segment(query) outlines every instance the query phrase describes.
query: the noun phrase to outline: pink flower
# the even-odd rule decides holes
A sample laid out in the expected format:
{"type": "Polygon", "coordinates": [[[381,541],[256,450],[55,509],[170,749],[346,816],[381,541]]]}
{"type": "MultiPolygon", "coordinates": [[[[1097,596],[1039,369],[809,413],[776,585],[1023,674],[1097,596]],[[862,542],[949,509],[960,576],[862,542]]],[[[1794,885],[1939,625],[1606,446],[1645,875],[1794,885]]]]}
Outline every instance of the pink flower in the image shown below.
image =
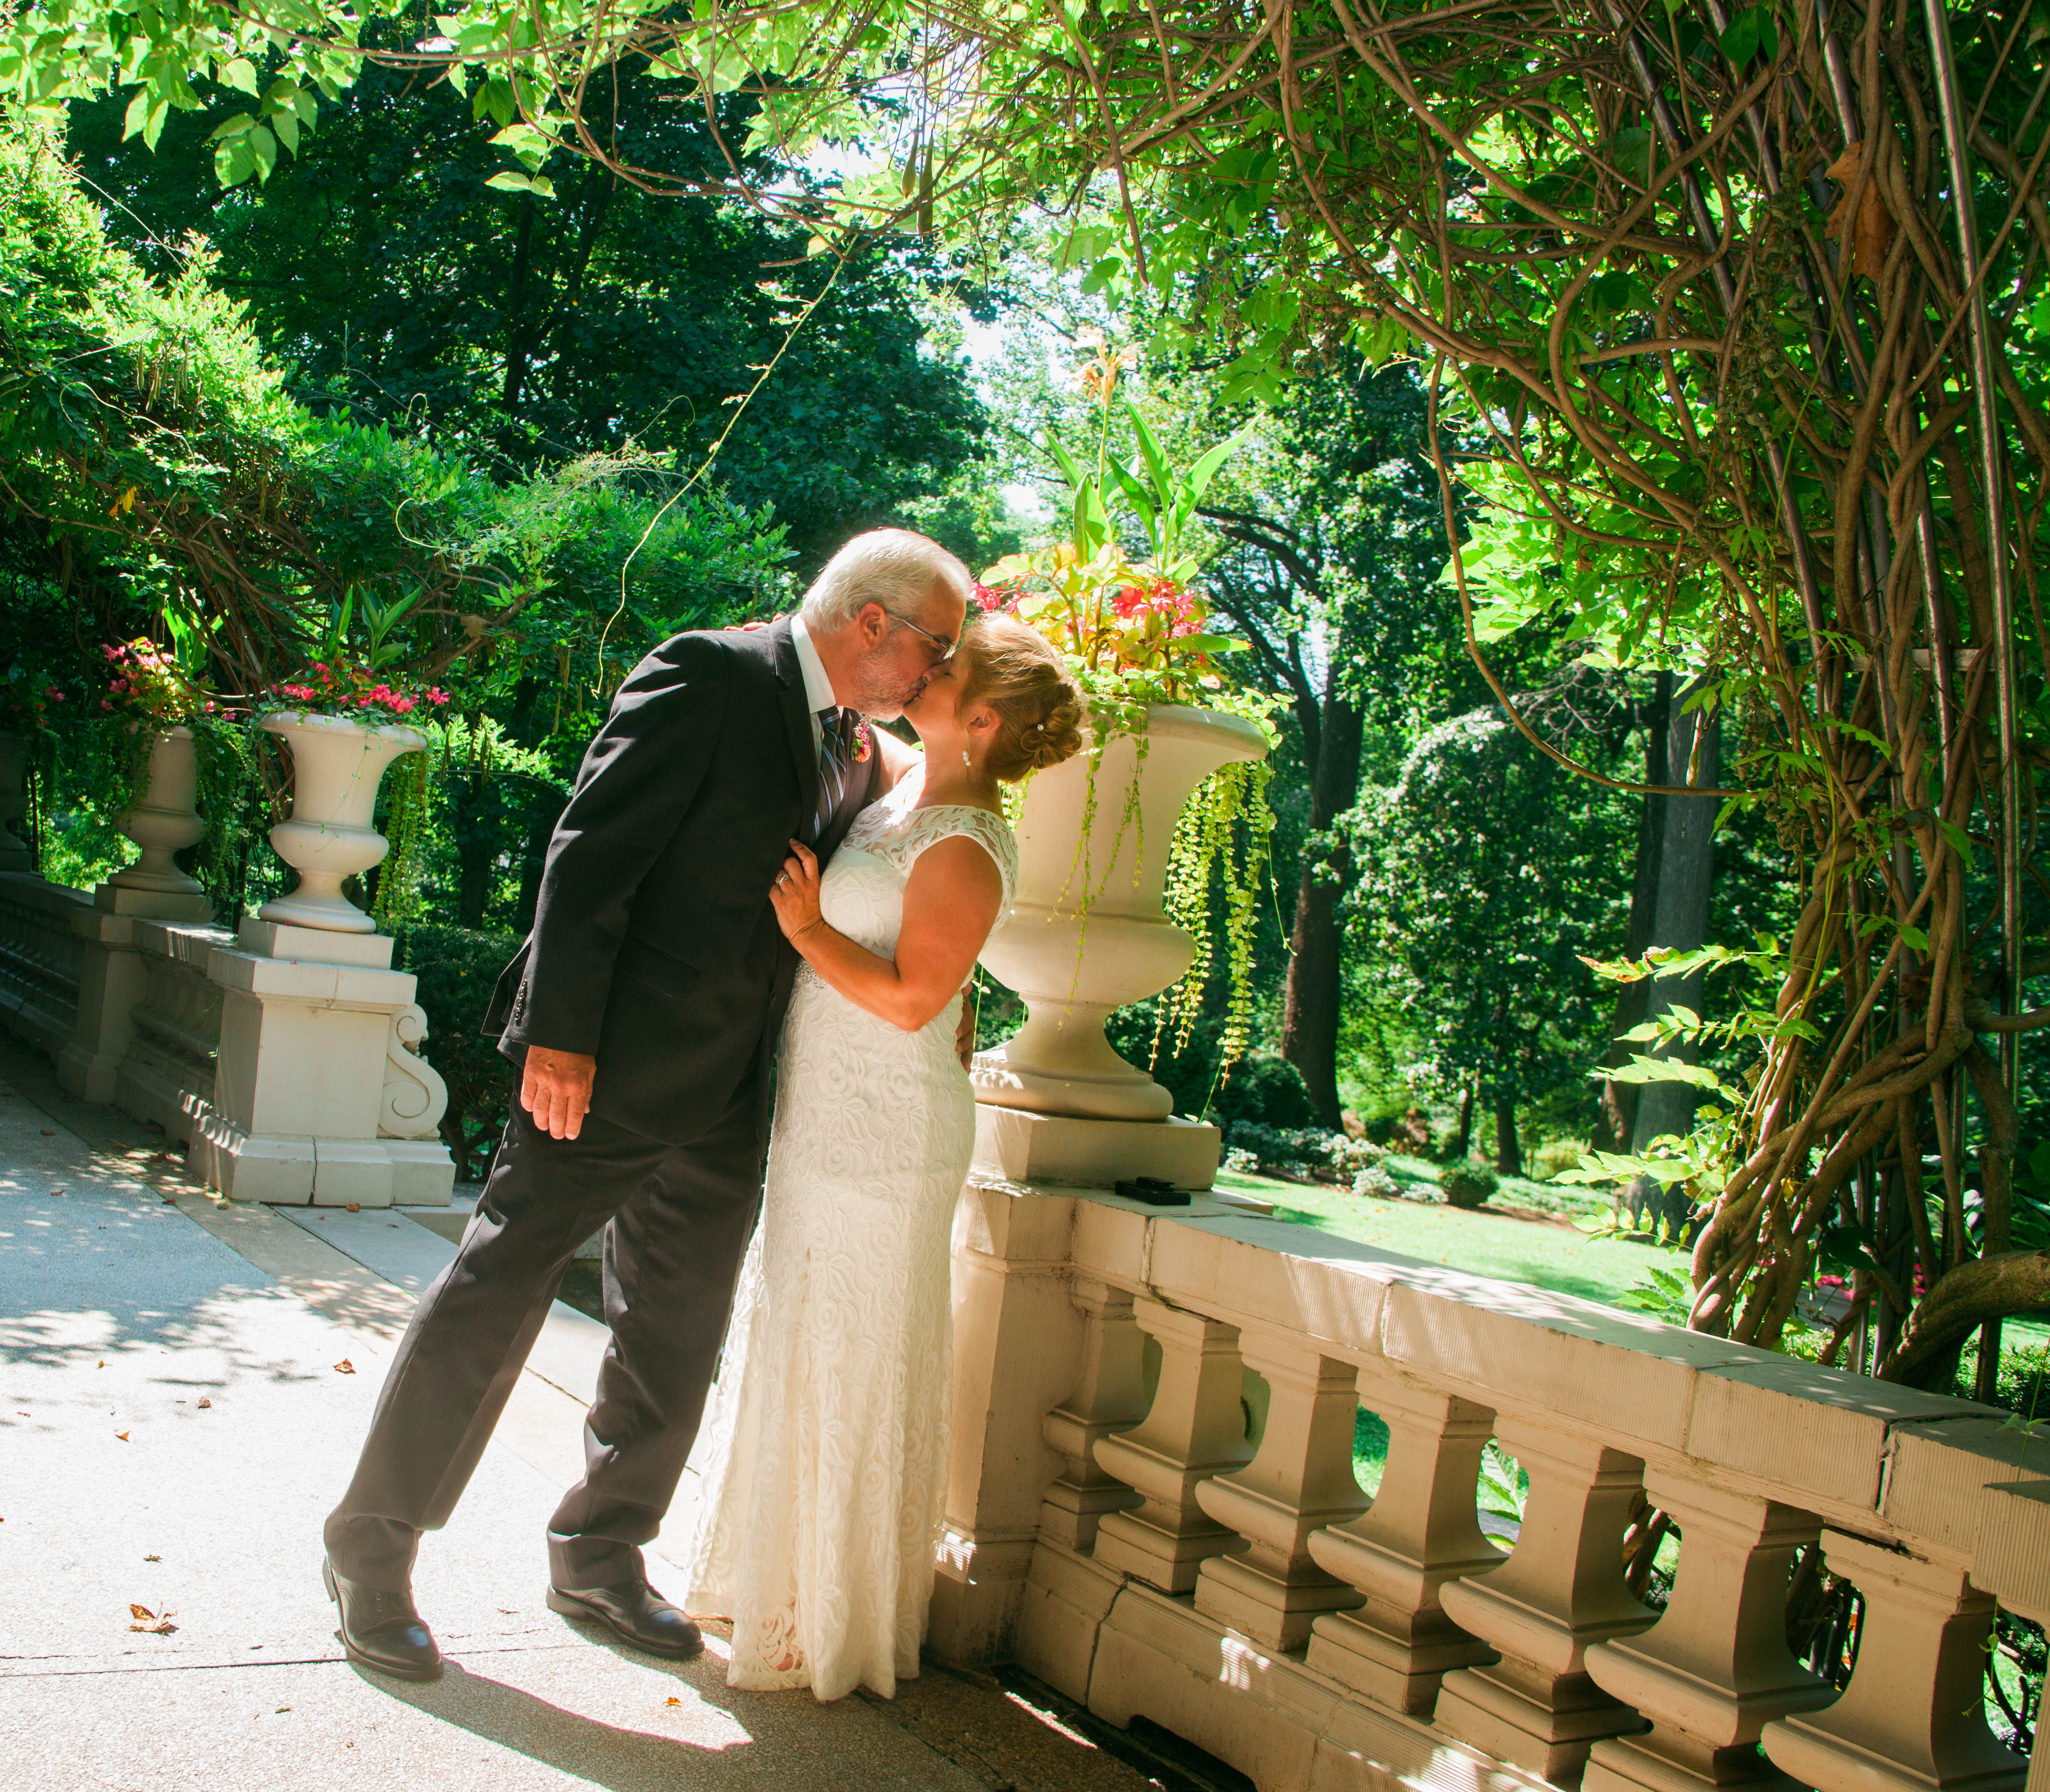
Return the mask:
{"type": "Polygon", "coordinates": [[[396,714],[403,715],[409,712],[416,707],[415,700],[409,698],[399,697],[392,699],[390,706],[396,714]]]}
{"type": "Polygon", "coordinates": [[[973,586],[973,596],[977,605],[985,613],[995,610],[1001,606],[1002,600],[997,591],[977,581],[973,586]]]}
{"type": "Polygon", "coordinates": [[[102,699],[100,706],[103,711],[111,711],[114,707],[111,701],[102,699]]]}
{"type": "Polygon", "coordinates": [[[1146,602],[1146,594],[1136,586],[1128,585],[1120,586],[1113,595],[1112,606],[1116,614],[1121,617],[1131,617],[1146,602]]]}
{"type": "Polygon", "coordinates": [[[446,705],[450,700],[449,695],[438,688],[430,688],[426,694],[427,700],[436,705],[446,705]]]}

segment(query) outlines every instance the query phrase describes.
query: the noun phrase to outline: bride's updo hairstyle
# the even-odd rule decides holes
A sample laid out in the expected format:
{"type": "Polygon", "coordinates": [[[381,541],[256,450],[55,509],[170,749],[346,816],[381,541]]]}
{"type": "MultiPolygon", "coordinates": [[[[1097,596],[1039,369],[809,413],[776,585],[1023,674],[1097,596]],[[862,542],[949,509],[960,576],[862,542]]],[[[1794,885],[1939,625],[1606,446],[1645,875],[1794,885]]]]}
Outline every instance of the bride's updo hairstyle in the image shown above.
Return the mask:
{"type": "Polygon", "coordinates": [[[1001,781],[1013,782],[1034,770],[1048,769],[1073,756],[1082,746],[1081,699],[1062,656],[1042,636],[1012,617],[992,614],[976,621],[962,643],[969,664],[961,698],[963,710],[976,702],[987,704],[999,717],[999,728],[984,762],[992,774],[1001,781]]]}

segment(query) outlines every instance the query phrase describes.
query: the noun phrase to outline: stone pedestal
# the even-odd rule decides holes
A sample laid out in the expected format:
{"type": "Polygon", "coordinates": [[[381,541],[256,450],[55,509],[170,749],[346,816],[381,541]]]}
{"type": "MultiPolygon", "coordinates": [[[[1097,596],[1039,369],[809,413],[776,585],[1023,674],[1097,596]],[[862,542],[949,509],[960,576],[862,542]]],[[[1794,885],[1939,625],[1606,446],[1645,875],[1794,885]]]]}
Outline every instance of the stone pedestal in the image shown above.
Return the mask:
{"type": "Polygon", "coordinates": [[[213,950],[207,976],[224,991],[214,1102],[195,1128],[194,1169],[232,1199],[279,1203],[375,1206],[446,1204],[454,1185],[454,1162],[435,1133],[446,1101],[446,1085],[413,1049],[426,1034],[426,1016],[414,1002],[415,979],[388,968],[392,942],[384,936],[343,933],[245,921],[236,948],[213,950]],[[302,955],[288,959],[248,948],[268,945],[302,955]]]}
{"type": "Polygon", "coordinates": [[[1019,1185],[1056,1184],[1109,1190],[1118,1180],[1149,1175],[1188,1190],[1208,1189],[1214,1183],[1221,1156],[1221,1133],[1214,1126],[1176,1117],[1157,1120],[1086,1119],[984,1104],[978,1106],[974,1167],[979,1175],[1019,1185]]]}
{"type": "Polygon", "coordinates": [[[204,927],[212,920],[211,901],[202,893],[185,894],[128,886],[111,881],[95,890],[91,908],[71,917],[72,930],[81,942],[77,1018],[71,1037],[56,1055],[60,1086],[77,1098],[102,1105],[115,1102],[120,1068],[134,1038],[134,1011],[144,999],[148,981],[147,967],[138,949],[138,922],[151,921],[204,927]]]}

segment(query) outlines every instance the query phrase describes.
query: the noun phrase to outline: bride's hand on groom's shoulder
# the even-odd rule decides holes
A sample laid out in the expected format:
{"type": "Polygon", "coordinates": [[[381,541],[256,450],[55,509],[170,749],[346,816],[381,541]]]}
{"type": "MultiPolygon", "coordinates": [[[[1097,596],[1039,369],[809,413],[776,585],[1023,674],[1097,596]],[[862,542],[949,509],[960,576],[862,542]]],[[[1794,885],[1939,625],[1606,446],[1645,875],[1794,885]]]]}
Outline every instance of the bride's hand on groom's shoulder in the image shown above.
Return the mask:
{"type": "Polygon", "coordinates": [[[790,855],[773,882],[769,896],[782,933],[793,943],[820,922],[820,874],[816,855],[801,843],[792,840],[790,855]]]}

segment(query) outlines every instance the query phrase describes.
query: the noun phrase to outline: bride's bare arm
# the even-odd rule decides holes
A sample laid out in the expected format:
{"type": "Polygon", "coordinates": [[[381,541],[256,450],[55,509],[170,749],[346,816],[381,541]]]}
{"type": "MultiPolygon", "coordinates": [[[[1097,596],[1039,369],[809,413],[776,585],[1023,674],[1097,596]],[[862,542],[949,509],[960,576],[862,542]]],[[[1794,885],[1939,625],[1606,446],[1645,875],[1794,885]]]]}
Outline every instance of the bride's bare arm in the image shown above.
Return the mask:
{"type": "Polygon", "coordinates": [[[956,836],[939,841],[917,857],[906,885],[902,923],[894,960],[871,952],[824,922],[819,907],[819,874],[814,854],[797,842],[770,896],[784,934],[824,981],[849,1001],[907,1032],[917,1031],[939,1015],[964,985],[998,915],[1002,898],[1001,876],[988,852],[971,838],[956,836]]]}

